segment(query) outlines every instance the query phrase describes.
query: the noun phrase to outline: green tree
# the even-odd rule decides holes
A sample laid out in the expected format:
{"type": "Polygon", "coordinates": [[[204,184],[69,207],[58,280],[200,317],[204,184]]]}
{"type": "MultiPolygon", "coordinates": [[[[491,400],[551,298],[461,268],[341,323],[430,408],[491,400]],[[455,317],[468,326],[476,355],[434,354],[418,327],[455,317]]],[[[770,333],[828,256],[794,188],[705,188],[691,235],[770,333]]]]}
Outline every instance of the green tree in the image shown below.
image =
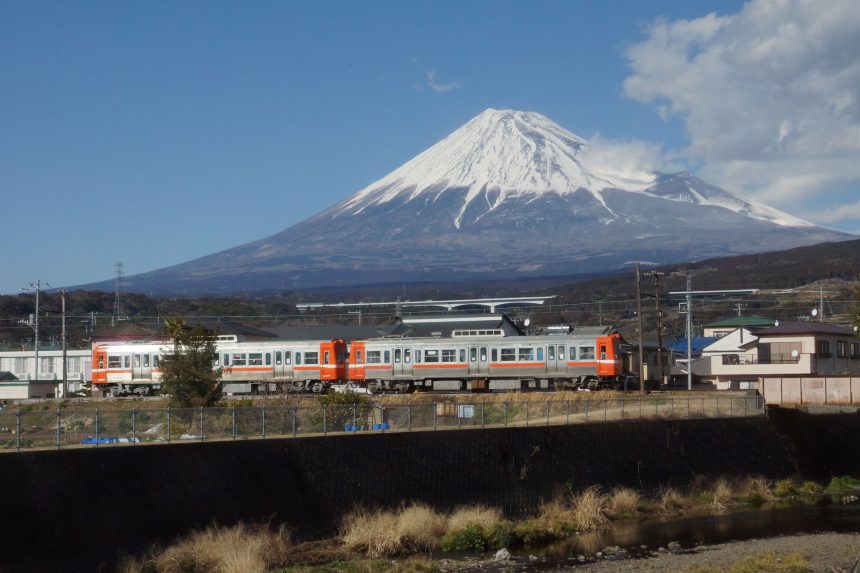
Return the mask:
{"type": "Polygon", "coordinates": [[[170,405],[185,407],[208,406],[213,405],[221,399],[221,369],[214,366],[217,355],[216,341],[218,333],[199,325],[189,326],[182,319],[173,318],[165,320],[164,334],[173,338],[173,348],[164,355],[160,367],[162,374],[162,390],[170,395],[170,405]]]}

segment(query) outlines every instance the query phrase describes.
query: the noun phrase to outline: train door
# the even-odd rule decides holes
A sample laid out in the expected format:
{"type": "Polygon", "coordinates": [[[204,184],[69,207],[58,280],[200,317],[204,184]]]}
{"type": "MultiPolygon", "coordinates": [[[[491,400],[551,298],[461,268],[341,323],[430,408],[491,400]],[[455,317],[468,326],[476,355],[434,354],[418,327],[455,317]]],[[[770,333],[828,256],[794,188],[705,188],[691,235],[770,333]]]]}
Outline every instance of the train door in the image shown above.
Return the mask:
{"type": "Polygon", "coordinates": [[[410,378],[412,375],[412,370],[413,366],[412,362],[413,358],[413,351],[411,348],[397,347],[393,349],[393,372],[395,378],[402,377],[410,378]]]}
{"type": "Polygon", "coordinates": [[[134,353],[132,357],[132,380],[142,379],[151,380],[152,376],[151,371],[152,368],[151,363],[151,355],[147,353],[134,353]]]}
{"type": "Polygon", "coordinates": [[[469,369],[470,375],[477,376],[489,376],[488,346],[470,346],[468,351],[469,369]]]}
{"type": "Polygon", "coordinates": [[[564,364],[559,354],[563,355],[563,346],[557,346],[549,343],[546,348],[546,370],[547,374],[558,374],[560,370],[561,365],[564,364]]]}
{"type": "Polygon", "coordinates": [[[275,379],[288,379],[292,377],[292,353],[290,349],[282,349],[274,350],[273,364],[273,375],[275,379]]]}

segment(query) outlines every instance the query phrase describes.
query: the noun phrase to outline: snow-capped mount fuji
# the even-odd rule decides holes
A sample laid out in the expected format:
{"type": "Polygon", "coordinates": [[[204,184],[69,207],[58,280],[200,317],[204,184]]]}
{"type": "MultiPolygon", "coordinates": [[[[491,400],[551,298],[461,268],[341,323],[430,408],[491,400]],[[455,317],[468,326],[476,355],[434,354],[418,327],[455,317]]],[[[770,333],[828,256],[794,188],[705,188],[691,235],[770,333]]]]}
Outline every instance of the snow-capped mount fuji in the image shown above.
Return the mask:
{"type": "Polygon", "coordinates": [[[474,200],[486,198],[486,213],[491,212],[508,199],[524,196],[533,197],[546,193],[566,195],[585,191],[605,208],[607,218],[618,219],[603,197],[603,191],[620,189],[676,201],[722,207],[749,217],[787,226],[813,226],[812,224],[767,206],[743,200],[720,188],[697,181],[693,183],[686,177],[665,177],[653,171],[610,169],[589,164],[589,143],[538,113],[488,109],[448,136],[385,177],[363,189],[334,209],[333,215],[359,214],[366,209],[400,199],[407,202],[429,195],[435,200],[449,190],[467,190],[453,222],[457,229],[463,224],[463,215],[474,200]]]}
{"type": "Polygon", "coordinates": [[[275,235],[190,262],[124,279],[128,290],[159,292],[225,292],[429,280],[465,280],[542,275],[590,274],[618,270],[633,260],[667,263],[784,249],[828,241],[849,240],[854,236],[825,229],[771,207],[743,199],[684,172],[671,174],[606,165],[594,158],[591,144],[537,113],[489,109],[386,176],[330,208],[275,235]]]}

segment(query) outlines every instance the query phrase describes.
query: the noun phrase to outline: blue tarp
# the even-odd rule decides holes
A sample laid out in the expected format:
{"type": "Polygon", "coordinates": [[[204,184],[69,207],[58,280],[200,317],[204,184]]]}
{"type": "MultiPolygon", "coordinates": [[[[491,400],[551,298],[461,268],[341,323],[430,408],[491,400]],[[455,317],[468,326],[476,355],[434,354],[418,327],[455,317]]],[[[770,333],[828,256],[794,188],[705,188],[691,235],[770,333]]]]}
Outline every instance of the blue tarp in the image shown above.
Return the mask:
{"type": "MultiPolygon", "coordinates": [[[[693,355],[700,355],[703,349],[718,339],[715,337],[693,336],[691,340],[692,352],[693,355]]],[[[668,342],[665,347],[674,353],[686,355],[687,349],[687,338],[681,338],[668,342]]]]}

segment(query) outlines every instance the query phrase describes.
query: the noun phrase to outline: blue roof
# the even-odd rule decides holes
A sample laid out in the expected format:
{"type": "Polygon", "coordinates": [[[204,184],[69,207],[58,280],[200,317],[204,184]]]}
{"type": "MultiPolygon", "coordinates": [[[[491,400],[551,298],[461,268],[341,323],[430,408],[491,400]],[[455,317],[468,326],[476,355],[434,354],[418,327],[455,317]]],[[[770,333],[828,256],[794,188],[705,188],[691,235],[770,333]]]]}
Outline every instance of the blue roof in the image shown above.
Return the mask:
{"type": "MultiPolygon", "coordinates": [[[[694,336],[691,340],[692,354],[701,354],[703,349],[714,342],[718,338],[714,337],[694,336]]],[[[677,353],[687,354],[687,338],[680,338],[667,342],[666,347],[670,350],[677,353]]]]}

